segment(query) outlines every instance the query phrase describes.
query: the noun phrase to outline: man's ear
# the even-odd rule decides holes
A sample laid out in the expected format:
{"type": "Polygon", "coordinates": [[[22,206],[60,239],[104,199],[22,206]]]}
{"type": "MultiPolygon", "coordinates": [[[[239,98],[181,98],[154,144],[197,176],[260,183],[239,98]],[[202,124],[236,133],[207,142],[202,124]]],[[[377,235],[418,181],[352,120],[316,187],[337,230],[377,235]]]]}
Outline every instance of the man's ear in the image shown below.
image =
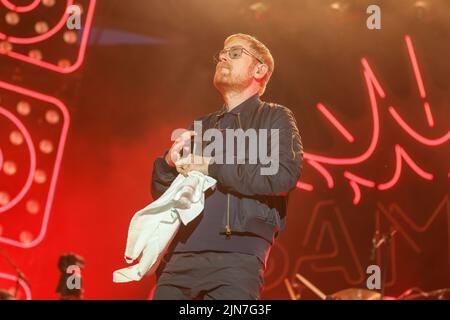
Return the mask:
{"type": "Polygon", "coordinates": [[[259,81],[265,78],[268,72],[268,66],[265,64],[258,64],[256,68],[254,76],[257,81],[259,81]]]}

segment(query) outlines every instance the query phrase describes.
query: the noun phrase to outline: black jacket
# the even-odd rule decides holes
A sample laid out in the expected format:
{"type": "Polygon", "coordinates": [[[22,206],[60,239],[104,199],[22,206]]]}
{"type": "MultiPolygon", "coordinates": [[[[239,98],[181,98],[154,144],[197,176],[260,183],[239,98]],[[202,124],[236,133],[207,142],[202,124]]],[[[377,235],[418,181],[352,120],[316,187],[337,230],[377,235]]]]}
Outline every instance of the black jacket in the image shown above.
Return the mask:
{"type": "MultiPolygon", "coordinates": [[[[303,157],[303,147],[294,115],[288,108],[277,104],[262,102],[256,94],[230,112],[236,112],[237,118],[237,128],[248,129],[279,129],[279,168],[276,175],[261,175],[262,164],[249,164],[247,160],[244,164],[209,164],[208,172],[211,177],[215,178],[227,193],[227,210],[223,220],[223,232],[229,235],[235,233],[248,233],[255,234],[271,242],[285,226],[288,197],[288,193],[295,188],[301,173],[303,157]]],[[[168,166],[164,158],[167,150],[164,155],[157,158],[154,163],[151,187],[152,194],[155,199],[165,192],[178,174],[176,170],[168,166]]],[[[219,118],[227,110],[223,108],[196,120],[202,122],[202,130],[216,127],[219,118]]],[[[268,154],[271,154],[269,141],[268,154]]]]}

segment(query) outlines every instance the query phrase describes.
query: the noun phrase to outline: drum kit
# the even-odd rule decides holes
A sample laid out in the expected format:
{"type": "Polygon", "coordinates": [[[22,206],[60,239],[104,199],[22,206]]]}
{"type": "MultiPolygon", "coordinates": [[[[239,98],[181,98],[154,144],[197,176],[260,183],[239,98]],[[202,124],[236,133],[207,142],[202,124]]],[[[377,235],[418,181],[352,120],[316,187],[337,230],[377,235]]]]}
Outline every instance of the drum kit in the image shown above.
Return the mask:
{"type": "MultiPolygon", "coordinates": [[[[450,297],[450,288],[447,288],[426,292],[418,288],[410,288],[397,297],[387,296],[384,295],[385,282],[388,268],[384,267],[383,274],[381,281],[381,288],[380,292],[363,288],[349,288],[341,290],[332,294],[327,295],[303,276],[297,272],[295,275],[295,282],[291,283],[287,278],[283,279],[291,300],[299,300],[301,297],[299,290],[302,286],[307,288],[311,291],[318,297],[323,300],[415,300],[432,299],[443,300],[450,297]]],[[[379,231],[376,231],[372,240],[372,247],[370,256],[370,260],[374,260],[376,251],[383,245],[385,246],[385,258],[384,265],[389,266],[389,256],[390,242],[397,232],[395,229],[381,236],[379,231]]]]}
{"type": "MultiPolygon", "coordinates": [[[[295,276],[297,280],[310,290],[322,300],[381,300],[381,294],[378,292],[365,289],[355,288],[350,288],[339,291],[329,295],[326,294],[318,288],[303,276],[297,273],[295,276]]],[[[298,300],[301,298],[301,294],[297,292],[301,285],[297,282],[293,284],[287,279],[284,279],[285,285],[292,300],[298,300]]],[[[387,297],[384,298],[388,299],[387,297]]]]}
{"type": "Polygon", "coordinates": [[[295,276],[298,282],[292,284],[287,278],[284,281],[291,300],[301,300],[301,294],[299,293],[300,283],[305,287],[312,291],[318,297],[323,300],[428,300],[446,300],[446,294],[449,299],[450,297],[450,288],[446,288],[427,292],[423,291],[419,288],[412,288],[407,290],[397,297],[389,296],[384,296],[379,292],[362,288],[349,288],[341,290],[332,294],[328,295],[319,289],[303,276],[297,273],[295,276]]]}

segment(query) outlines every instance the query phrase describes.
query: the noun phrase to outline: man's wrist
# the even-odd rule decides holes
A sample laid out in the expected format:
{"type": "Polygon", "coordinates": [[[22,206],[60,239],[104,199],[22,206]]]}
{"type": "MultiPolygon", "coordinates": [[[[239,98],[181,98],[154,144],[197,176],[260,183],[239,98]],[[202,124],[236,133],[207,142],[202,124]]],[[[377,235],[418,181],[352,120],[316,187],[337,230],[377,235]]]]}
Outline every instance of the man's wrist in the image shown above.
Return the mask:
{"type": "Polygon", "coordinates": [[[211,157],[204,157],[206,163],[205,167],[206,165],[206,171],[205,169],[206,173],[204,174],[209,175],[209,168],[212,163],[213,158],[211,157]]]}
{"type": "Polygon", "coordinates": [[[164,158],[167,165],[172,168],[175,168],[175,164],[171,161],[170,154],[170,149],[165,155],[165,157],[164,158]]]}
{"type": "Polygon", "coordinates": [[[166,163],[167,167],[169,167],[171,169],[175,169],[176,166],[174,162],[173,162],[171,157],[170,156],[170,148],[169,151],[168,149],[164,155],[164,162],[166,163]]]}
{"type": "Polygon", "coordinates": [[[210,161],[208,165],[207,172],[208,170],[208,176],[212,177],[213,178],[217,179],[219,167],[220,166],[213,161],[210,161]]]}

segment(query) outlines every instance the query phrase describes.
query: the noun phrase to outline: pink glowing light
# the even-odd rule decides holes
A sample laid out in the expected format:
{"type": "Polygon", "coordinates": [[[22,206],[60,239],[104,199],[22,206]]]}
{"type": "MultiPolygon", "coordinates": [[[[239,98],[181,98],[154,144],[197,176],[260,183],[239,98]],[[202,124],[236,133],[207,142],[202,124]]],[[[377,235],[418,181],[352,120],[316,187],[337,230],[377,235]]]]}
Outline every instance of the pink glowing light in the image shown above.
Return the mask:
{"type": "MultiPolygon", "coordinates": [[[[0,50],[0,54],[6,55],[12,58],[20,60],[46,69],[60,73],[65,74],[71,73],[80,68],[84,61],[88,41],[93,19],[96,2],[96,0],[90,0],[90,4],[87,12],[85,25],[83,29],[83,33],[78,53],[77,60],[70,67],[64,68],[51,63],[39,60],[33,59],[27,56],[13,51],[9,52],[0,50]]],[[[54,28],[45,34],[36,37],[28,38],[22,38],[8,37],[4,34],[0,32],[0,40],[8,40],[9,42],[21,44],[27,44],[45,40],[60,30],[64,25],[67,19],[68,14],[66,9],[64,16],[54,28]]],[[[68,0],[67,7],[73,4],[73,0],[68,0]]]]}
{"type": "Polygon", "coordinates": [[[424,108],[427,119],[428,125],[431,127],[435,126],[434,125],[434,121],[431,110],[430,106],[428,102],[425,102],[424,104],[424,108]]]}
{"type": "Polygon", "coordinates": [[[376,148],[379,138],[380,133],[379,124],[379,109],[376,97],[375,90],[376,89],[379,96],[383,98],[385,95],[377,79],[366,60],[362,58],[362,62],[364,69],[364,76],[369,96],[371,108],[373,123],[372,135],[370,143],[366,151],[364,151],[361,155],[350,158],[337,158],[318,155],[307,152],[304,153],[304,159],[332,165],[346,165],[357,164],[365,161],[370,158],[376,148]]]}
{"type": "Polygon", "coordinates": [[[352,143],[354,142],[354,138],[350,133],[334,116],[323,104],[319,103],[318,102],[317,107],[324,115],[349,142],[352,143]]]}
{"type": "Polygon", "coordinates": [[[330,173],[320,164],[319,163],[312,160],[308,160],[308,163],[313,167],[324,177],[327,182],[327,185],[330,189],[334,187],[334,181],[330,173]]]}
{"type": "Polygon", "coordinates": [[[366,187],[371,188],[372,188],[375,186],[375,182],[372,181],[361,177],[354,174],[350,172],[346,171],[344,172],[344,176],[348,179],[366,187]]]}
{"type": "Polygon", "coordinates": [[[0,115],[4,116],[17,126],[17,127],[25,139],[28,149],[30,161],[30,168],[27,179],[24,186],[18,194],[10,201],[5,205],[0,207],[0,214],[10,209],[22,200],[29,190],[33,182],[33,178],[35,173],[36,167],[36,155],[34,145],[31,136],[29,132],[20,120],[13,114],[4,108],[0,107],[0,115]]]}
{"type": "MultiPolygon", "coordinates": [[[[21,279],[18,280],[19,284],[25,294],[25,299],[27,300],[31,300],[32,298],[30,287],[21,279]]],[[[5,279],[11,281],[12,283],[16,283],[17,281],[17,276],[8,274],[1,272],[0,273],[0,279],[5,279]]]]}
{"type": "Polygon", "coordinates": [[[74,0],[67,0],[66,8],[61,18],[55,26],[47,32],[43,34],[36,36],[24,38],[20,37],[8,36],[0,31],[0,40],[6,40],[11,43],[16,44],[34,44],[48,39],[54,35],[62,29],[66,24],[69,15],[68,8],[72,5],[74,0]]]}
{"type": "Polygon", "coordinates": [[[432,139],[431,139],[424,137],[411,128],[402,118],[395,109],[391,106],[388,109],[388,110],[394,119],[406,133],[407,133],[413,138],[419,142],[425,145],[430,146],[437,146],[442,144],[446,142],[450,139],[450,130],[444,135],[438,138],[432,139]]]}
{"type": "Polygon", "coordinates": [[[417,59],[410,35],[406,35],[405,38],[406,43],[410,59],[413,69],[415,77],[418,87],[421,98],[426,98],[426,93],[422,77],[420,71],[417,59]]]}
{"type": "Polygon", "coordinates": [[[370,80],[377,92],[380,97],[384,99],[386,96],[385,92],[379,82],[366,58],[362,58],[361,60],[361,64],[363,65],[365,72],[367,72],[367,76],[368,76],[370,80]]]}
{"type": "Polygon", "coordinates": [[[33,0],[29,5],[23,6],[17,6],[12,3],[8,0],[1,0],[0,2],[7,8],[11,11],[19,13],[24,13],[29,12],[33,10],[40,4],[41,0],[33,0]]]}
{"type": "Polygon", "coordinates": [[[395,171],[393,177],[387,182],[378,185],[378,190],[386,190],[393,187],[398,181],[400,177],[402,169],[402,164],[403,160],[408,164],[415,173],[424,179],[429,180],[433,180],[433,175],[425,171],[418,166],[410,157],[403,148],[398,145],[395,146],[396,166],[395,171]]]}
{"type": "Polygon", "coordinates": [[[348,171],[345,171],[344,174],[345,177],[350,180],[349,183],[354,193],[353,204],[356,205],[360,203],[361,199],[361,192],[359,186],[360,185],[362,185],[369,188],[373,188],[375,186],[375,182],[363,178],[352,173],[348,171]]]}
{"type": "MultiPolygon", "coordinates": [[[[380,125],[379,108],[377,100],[377,96],[381,98],[386,98],[386,94],[370,65],[366,59],[362,57],[361,62],[372,114],[372,132],[368,148],[362,153],[353,157],[340,158],[314,154],[307,152],[304,153],[304,159],[326,179],[328,187],[334,186],[334,181],[332,175],[321,165],[326,164],[340,166],[347,166],[356,164],[360,164],[368,160],[373,154],[378,145],[380,138],[380,125]]],[[[406,151],[397,144],[395,147],[396,163],[393,177],[389,181],[379,184],[372,181],[355,175],[347,171],[344,172],[344,176],[348,179],[351,187],[354,193],[353,203],[358,204],[361,200],[361,194],[360,185],[372,188],[377,185],[377,190],[386,190],[393,187],[399,181],[402,170],[402,162],[407,163],[415,173],[425,180],[432,180],[434,175],[418,166],[406,152],[406,151]]],[[[433,147],[441,145],[450,140],[450,130],[440,137],[432,139],[424,136],[413,130],[392,106],[387,108],[395,122],[409,135],[420,143],[426,146],[433,147]]],[[[422,98],[426,98],[426,91],[413,45],[410,37],[407,35],[405,38],[406,45],[420,95],[422,98]]],[[[318,103],[317,107],[348,141],[351,142],[353,137],[323,104],[318,103]]],[[[434,128],[434,120],[430,104],[426,100],[423,105],[428,125],[434,128]]],[[[313,190],[313,185],[308,185],[308,191],[313,190]]],[[[450,172],[448,176],[450,179],[450,172]]]]}
{"type": "Polygon", "coordinates": [[[46,233],[55,191],[57,179],[59,174],[63,153],[67,136],[70,120],[69,113],[66,106],[59,100],[53,97],[27,89],[15,85],[0,81],[0,88],[7,90],[51,104],[60,110],[64,120],[60,136],[55,159],[54,169],[52,173],[46,204],[45,205],[43,218],[41,228],[37,237],[32,241],[28,243],[23,243],[19,241],[3,237],[0,236],[0,243],[4,243],[22,248],[30,248],[35,246],[42,241],[46,233]]]}
{"type": "Polygon", "coordinates": [[[355,181],[350,181],[349,183],[354,193],[353,201],[352,199],[354,205],[356,205],[360,203],[361,199],[361,193],[360,189],[358,185],[355,181]]]}
{"type": "Polygon", "coordinates": [[[296,185],[297,188],[302,189],[306,191],[313,191],[313,186],[310,184],[309,184],[302,182],[298,181],[296,185]]]}

